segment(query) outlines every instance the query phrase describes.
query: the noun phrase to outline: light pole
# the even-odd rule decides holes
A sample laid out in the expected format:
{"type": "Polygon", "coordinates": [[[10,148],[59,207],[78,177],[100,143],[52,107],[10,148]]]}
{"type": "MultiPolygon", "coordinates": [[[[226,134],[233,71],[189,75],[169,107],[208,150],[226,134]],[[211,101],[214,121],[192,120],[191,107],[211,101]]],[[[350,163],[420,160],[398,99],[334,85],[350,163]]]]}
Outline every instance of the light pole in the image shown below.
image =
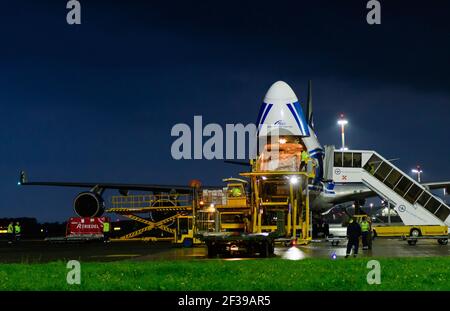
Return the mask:
{"type": "Polygon", "coordinates": [[[417,180],[420,184],[421,180],[421,175],[423,172],[420,167],[421,166],[417,165],[416,169],[412,169],[411,172],[415,174],[417,174],[417,180]]]}
{"type": "Polygon", "coordinates": [[[349,122],[345,119],[343,113],[342,115],[341,113],[340,118],[337,123],[341,126],[341,132],[342,146],[341,150],[347,150],[347,148],[345,146],[345,125],[349,124],[347,123],[349,122]]]}
{"type": "Polygon", "coordinates": [[[387,202],[388,206],[388,223],[391,224],[391,207],[389,199],[387,202]]]}

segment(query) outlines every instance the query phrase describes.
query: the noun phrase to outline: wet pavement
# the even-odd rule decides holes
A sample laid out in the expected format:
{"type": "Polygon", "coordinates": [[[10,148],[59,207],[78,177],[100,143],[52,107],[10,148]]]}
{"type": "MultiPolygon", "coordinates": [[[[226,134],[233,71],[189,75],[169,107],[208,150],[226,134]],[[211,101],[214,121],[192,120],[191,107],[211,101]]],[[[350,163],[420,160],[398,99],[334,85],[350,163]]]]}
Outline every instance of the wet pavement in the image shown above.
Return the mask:
{"type": "MultiPolygon", "coordinates": [[[[26,263],[45,262],[61,260],[100,261],[135,260],[143,261],[160,260],[183,260],[202,259],[207,260],[206,249],[203,245],[190,248],[181,248],[169,243],[135,242],[114,242],[106,244],[100,242],[78,243],[65,243],[51,244],[40,241],[24,241],[12,246],[2,241],[0,245],[0,263],[26,263]]],[[[410,246],[404,241],[397,239],[375,239],[372,251],[360,251],[359,257],[417,257],[450,256],[450,247],[439,245],[436,240],[421,240],[414,246],[410,246]]],[[[333,256],[341,257],[345,256],[346,242],[334,247],[329,242],[321,241],[294,248],[279,246],[275,247],[275,257],[292,259],[315,258],[329,258],[333,256]]],[[[239,258],[222,258],[226,260],[235,260],[239,258]]]]}
{"type": "MultiPolygon", "coordinates": [[[[358,257],[425,257],[446,256],[450,256],[450,247],[438,244],[437,240],[422,240],[418,241],[417,245],[413,246],[408,245],[406,241],[395,239],[377,238],[373,243],[372,250],[363,250],[360,246],[358,257]]],[[[311,243],[306,246],[297,247],[300,251],[302,258],[331,258],[334,254],[338,257],[344,257],[346,253],[346,242],[341,243],[337,246],[333,246],[328,242],[321,242],[317,243],[311,243]]],[[[288,248],[278,248],[274,251],[276,255],[282,257],[289,257],[288,248]]]]}
{"type": "Polygon", "coordinates": [[[104,243],[100,241],[85,242],[55,243],[50,243],[43,241],[21,241],[16,244],[10,245],[5,241],[0,241],[0,263],[31,263],[40,262],[76,260],[85,261],[113,261],[129,259],[137,257],[145,256],[150,254],[155,255],[173,250],[173,245],[165,243],[160,244],[140,242],[130,242],[104,243]]]}

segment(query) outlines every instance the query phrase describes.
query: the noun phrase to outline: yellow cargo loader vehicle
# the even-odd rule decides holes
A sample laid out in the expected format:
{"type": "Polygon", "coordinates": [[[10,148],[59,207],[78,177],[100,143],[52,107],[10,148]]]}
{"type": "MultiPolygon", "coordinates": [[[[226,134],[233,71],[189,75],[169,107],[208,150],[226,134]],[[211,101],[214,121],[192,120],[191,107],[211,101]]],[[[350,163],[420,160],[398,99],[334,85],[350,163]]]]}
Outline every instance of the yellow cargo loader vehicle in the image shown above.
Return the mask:
{"type": "Polygon", "coordinates": [[[217,255],[236,254],[265,257],[273,255],[275,242],[290,242],[298,244],[307,244],[312,240],[311,221],[311,212],[309,208],[309,194],[308,185],[315,176],[311,165],[309,171],[253,171],[240,174],[250,180],[227,179],[228,187],[226,200],[229,204],[225,205],[213,204],[207,205],[207,201],[203,202],[206,207],[196,213],[197,238],[206,244],[209,257],[216,257],[217,255]],[[249,187],[250,191],[244,189],[249,187]]]}

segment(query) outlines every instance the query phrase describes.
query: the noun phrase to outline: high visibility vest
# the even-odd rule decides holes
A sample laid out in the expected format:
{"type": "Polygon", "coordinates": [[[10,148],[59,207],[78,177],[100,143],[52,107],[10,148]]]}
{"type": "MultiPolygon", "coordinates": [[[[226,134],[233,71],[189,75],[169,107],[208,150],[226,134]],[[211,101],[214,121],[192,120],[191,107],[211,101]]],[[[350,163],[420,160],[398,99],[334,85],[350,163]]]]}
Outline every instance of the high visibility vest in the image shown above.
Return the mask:
{"type": "Polygon", "coordinates": [[[301,155],[301,159],[303,162],[307,162],[308,158],[309,160],[309,156],[308,152],[304,151],[302,151],[301,155]]]}
{"type": "Polygon", "coordinates": [[[103,232],[109,232],[110,230],[110,224],[108,222],[104,222],[103,225],[103,232]]]}
{"type": "Polygon", "coordinates": [[[15,232],[16,234],[20,234],[21,230],[21,229],[20,225],[16,225],[15,228],[15,232]]]}
{"type": "Polygon", "coordinates": [[[232,196],[235,197],[240,197],[241,195],[242,194],[240,189],[238,188],[233,188],[231,191],[232,196]]]}
{"type": "Polygon", "coordinates": [[[369,226],[370,228],[369,222],[365,221],[361,222],[361,229],[364,233],[365,232],[369,231],[369,226]]]}
{"type": "Polygon", "coordinates": [[[9,224],[8,226],[7,233],[13,233],[14,229],[12,224],[9,224]]]}

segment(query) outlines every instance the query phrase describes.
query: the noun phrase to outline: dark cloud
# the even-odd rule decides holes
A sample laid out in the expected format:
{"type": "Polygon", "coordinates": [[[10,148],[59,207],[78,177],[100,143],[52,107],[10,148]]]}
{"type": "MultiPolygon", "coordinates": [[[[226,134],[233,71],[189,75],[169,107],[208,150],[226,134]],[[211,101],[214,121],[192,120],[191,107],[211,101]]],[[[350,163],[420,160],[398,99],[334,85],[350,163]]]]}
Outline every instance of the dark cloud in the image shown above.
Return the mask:
{"type": "Polygon", "coordinates": [[[354,148],[374,148],[389,157],[400,157],[399,166],[407,170],[419,161],[423,166],[427,180],[448,179],[449,132],[448,119],[450,115],[450,39],[449,6],[447,1],[382,1],[382,25],[369,27],[365,20],[365,1],[170,1],[82,1],[82,26],[67,26],[65,19],[65,1],[10,1],[0,14],[0,100],[2,111],[0,122],[1,171],[0,192],[5,203],[1,208],[1,216],[37,216],[42,219],[62,219],[70,215],[74,190],[24,189],[15,186],[19,169],[28,169],[31,178],[164,183],[186,183],[194,176],[209,184],[219,183],[222,177],[238,174],[238,169],[218,161],[173,161],[170,156],[170,129],[176,122],[191,123],[194,115],[203,115],[205,123],[254,122],[263,96],[270,84],[282,78],[292,86],[301,100],[305,99],[307,79],[313,79],[317,129],[322,144],[340,144],[335,122],[338,113],[345,112],[350,120],[347,136],[354,148]]]}

